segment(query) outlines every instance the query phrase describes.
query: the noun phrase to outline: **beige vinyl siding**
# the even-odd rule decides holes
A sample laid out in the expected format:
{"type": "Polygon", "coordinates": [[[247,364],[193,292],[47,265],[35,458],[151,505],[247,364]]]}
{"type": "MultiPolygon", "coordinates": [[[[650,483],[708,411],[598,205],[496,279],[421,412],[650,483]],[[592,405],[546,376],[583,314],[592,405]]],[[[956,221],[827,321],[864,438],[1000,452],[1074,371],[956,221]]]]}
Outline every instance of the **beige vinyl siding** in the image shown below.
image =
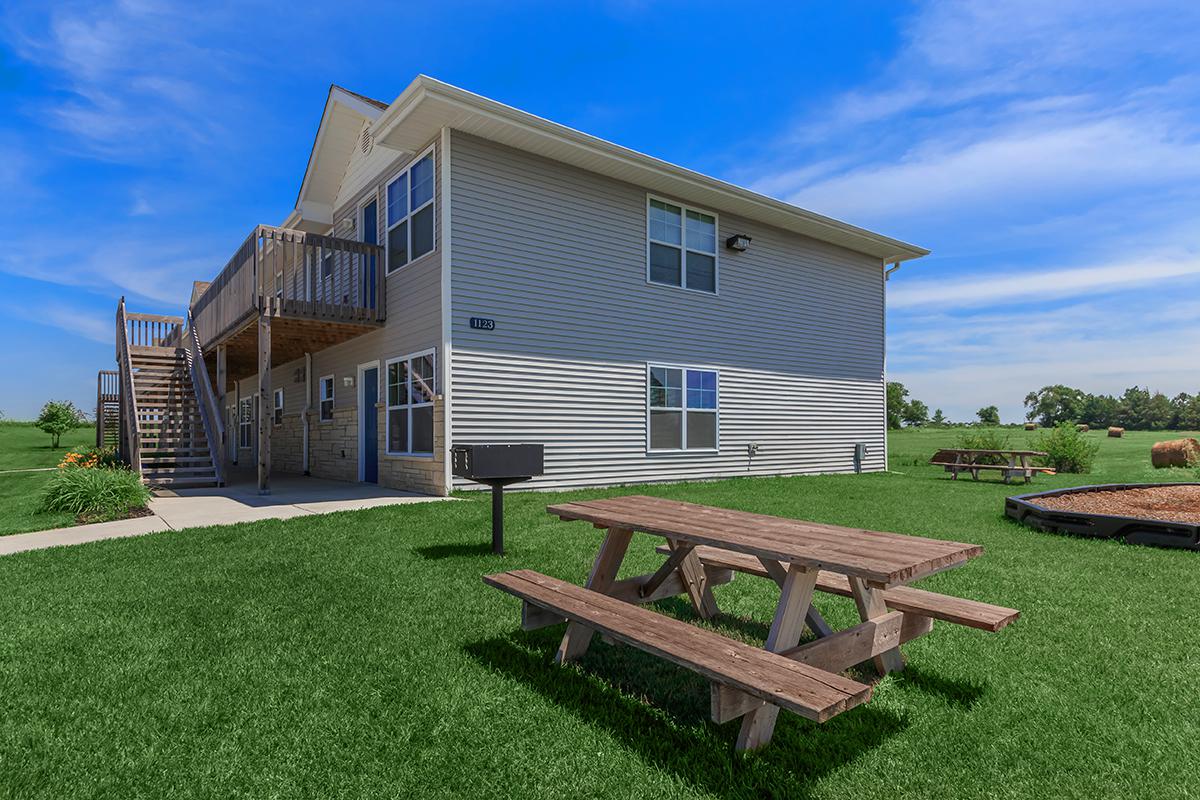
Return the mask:
{"type": "Polygon", "coordinates": [[[701,206],[719,215],[719,296],[646,283],[646,190],[464,134],[452,136],[453,441],[541,441],[547,444],[547,475],[534,486],[567,486],[745,475],[853,470],[854,444],[864,442],[870,450],[865,469],[884,469],[883,284],[881,265],[873,258],[701,206]],[[720,452],[646,454],[646,363],[715,368],[720,372],[720,452]],[[754,238],[745,254],[723,248],[723,240],[736,232],[754,238]],[[494,332],[469,329],[472,315],[496,320],[494,332]],[[760,451],[751,459],[747,447],[754,442],[760,451]]]}

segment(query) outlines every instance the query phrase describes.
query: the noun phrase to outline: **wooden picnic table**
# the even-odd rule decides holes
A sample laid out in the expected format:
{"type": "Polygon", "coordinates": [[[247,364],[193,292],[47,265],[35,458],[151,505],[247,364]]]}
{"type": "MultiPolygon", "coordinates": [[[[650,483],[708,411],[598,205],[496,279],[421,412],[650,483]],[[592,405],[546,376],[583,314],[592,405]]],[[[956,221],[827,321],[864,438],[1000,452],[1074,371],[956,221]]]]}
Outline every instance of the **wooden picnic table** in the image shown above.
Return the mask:
{"type": "Polygon", "coordinates": [[[883,673],[904,668],[899,645],[930,632],[935,618],[995,631],[1017,618],[1017,611],[907,587],[909,582],[964,563],[983,551],[976,545],[815,523],[638,495],[551,505],[547,511],[565,521],[582,520],[607,531],[584,589],[525,570],[484,577],[485,582],[523,598],[522,625],[526,630],[569,621],[555,658],[561,663],[583,656],[597,630],[610,639],[633,645],[700,672],[712,681],[712,717],[717,723],[742,718],[737,749],[755,749],[769,743],[780,707],[821,722],[870,698],[870,687],[837,674],[868,659],[883,673]],[[773,579],[781,594],[763,650],[635,606],[685,593],[702,619],[719,613],[711,588],[731,580],[737,571],[773,579]],[[617,581],[617,574],[635,531],[664,538],[666,559],[655,572],[617,581]],[[811,603],[815,590],[847,595],[854,598],[862,623],[845,631],[833,632],[811,603]],[[816,641],[798,644],[806,625],[817,635],[816,641]]]}
{"type": "Polygon", "coordinates": [[[1030,459],[1049,455],[1043,451],[1008,449],[991,450],[987,449],[953,448],[944,448],[937,451],[930,461],[930,465],[941,466],[952,475],[952,480],[956,480],[960,472],[968,472],[978,481],[980,470],[997,470],[1002,472],[1005,483],[1009,483],[1013,477],[1023,478],[1025,483],[1029,483],[1035,473],[1056,474],[1054,468],[1033,466],[1030,459]],[[997,456],[1005,459],[1005,463],[999,464],[981,461],[981,459],[997,456]]]}

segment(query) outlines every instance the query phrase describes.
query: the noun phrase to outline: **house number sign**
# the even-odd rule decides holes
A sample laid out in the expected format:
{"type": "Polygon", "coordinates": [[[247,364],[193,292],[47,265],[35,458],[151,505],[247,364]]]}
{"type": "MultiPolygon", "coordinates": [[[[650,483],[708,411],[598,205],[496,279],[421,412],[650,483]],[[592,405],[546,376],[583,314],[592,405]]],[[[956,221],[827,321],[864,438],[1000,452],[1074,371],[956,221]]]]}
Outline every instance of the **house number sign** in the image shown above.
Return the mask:
{"type": "Polygon", "coordinates": [[[480,330],[494,330],[496,326],[494,319],[479,317],[471,317],[469,321],[470,328],[480,330]]]}

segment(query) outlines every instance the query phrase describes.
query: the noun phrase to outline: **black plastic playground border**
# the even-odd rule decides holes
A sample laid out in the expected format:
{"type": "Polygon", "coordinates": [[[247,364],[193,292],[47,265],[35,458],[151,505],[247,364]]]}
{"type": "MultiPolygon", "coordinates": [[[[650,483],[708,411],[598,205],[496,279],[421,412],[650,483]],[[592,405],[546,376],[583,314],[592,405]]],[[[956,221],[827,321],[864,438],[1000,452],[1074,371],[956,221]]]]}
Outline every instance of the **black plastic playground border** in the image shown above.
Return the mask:
{"type": "Polygon", "coordinates": [[[1043,531],[1101,538],[1120,538],[1131,544],[1138,544],[1200,550],[1200,524],[1113,515],[1067,511],[1047,508],[1036,503],[1039,498],[1098,491],[1112,491],[1170,486],[1200,486],[1200,483],[1147,483],[1143,484],[1110,484],[1082,486],[1008,497],[1005,504],[1006,515],[1024,524],[1043,531]]]}

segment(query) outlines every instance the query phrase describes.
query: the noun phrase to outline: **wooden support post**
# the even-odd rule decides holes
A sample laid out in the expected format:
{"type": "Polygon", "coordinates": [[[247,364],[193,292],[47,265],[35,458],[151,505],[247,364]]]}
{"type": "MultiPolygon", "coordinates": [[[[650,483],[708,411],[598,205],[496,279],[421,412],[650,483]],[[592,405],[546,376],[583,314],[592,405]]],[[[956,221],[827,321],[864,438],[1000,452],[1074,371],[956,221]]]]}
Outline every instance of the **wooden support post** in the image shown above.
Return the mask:
{"type": "MultiPolygon", "coordinates": [[[[607,593],[612,586],[633,534],[633,530],[620,528],[609,528],[585,586],[597,592],[607,593]]],[[[555,662],[562,663],[581,657],[587,650],[593,635],[593,630],[572,620],[568,626],[555,657],[555,662]]]]}
{"type": "Polygon", "coordinates": [[[271,396],[271,319],[269,312],[260,313],[258,327],[258,375],[259,397],[257,418],[258,434],[258,492],[261,496],[270,494],[270,470],[271,466],[270,439],[270,418],[273,407],[271,396]]]}
{"type": "MultiPolygon", "coordinates": [[[[781,596],[765,647],[768,651],[777,653],[795,648],[804,629],[807,613],[817,581],[818,569],[809,570],[792,563],[781,587],[781,596]]],[[[768,744],[772,737],[779,709],[776,705],[765,704],[745,715],[735,748],[740,751],[758,749],[768,744]]]]}
{"type": "MultiPolygon", "coordinates": [[[[852,593],[861,618],[864,622],[882,617],[889,614],[882,591],[868,587],[863,579],[850,576],[849,581],[852,593]]],[[[884,676],[890,672],[903,670],[904,666],[903,659],[897,646],[872,657],[873,661],[879,673],[884,676]]]]}

